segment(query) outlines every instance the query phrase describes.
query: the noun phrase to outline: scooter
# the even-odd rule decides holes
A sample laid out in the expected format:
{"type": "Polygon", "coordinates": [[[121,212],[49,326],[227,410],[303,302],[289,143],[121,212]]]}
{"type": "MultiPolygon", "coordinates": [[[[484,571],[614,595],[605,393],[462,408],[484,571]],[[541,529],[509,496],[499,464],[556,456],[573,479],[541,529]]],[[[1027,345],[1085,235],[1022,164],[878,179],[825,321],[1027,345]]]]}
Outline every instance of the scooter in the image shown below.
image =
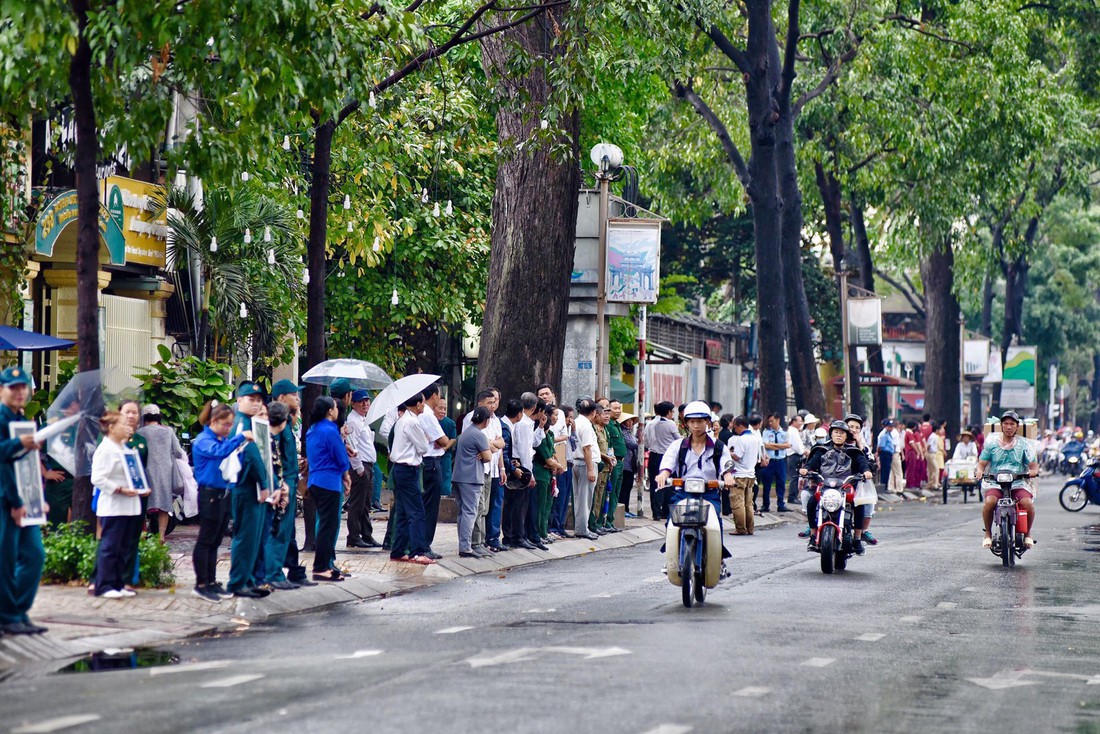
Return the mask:
{"type": "Polygon", "coordinates": [[[1060,473],[1067,476],[1073,476],[1077,474],[1081,463],[1081,458],[1080,454],[1075,454],[1065,455],[1063,452],[1059,467],[1060,473]]]}
{"type": "Polygon", "coordinates": [[[670,583],[681,588],[684,607],[691,608],[695,602],[702,604],[705,600],[707,590],[716,586],[720,580],[722,564],[722,540],[718,514],[711,502],[703,497],[706,492],[718,490],[719,482],[700,479],[673,479],[671,485],[689,495],[670,508],[670,521],[667,526],[665,548],[667,577],[670,583]]]}
{"type": "Polygon", "coordinates": [[[1065,510],[1072,512],[1082,511],[1090,503],[1100,505],[1100,464],[1100,459],[1090,459],[1085,467],[1077,477],[1066,482],[1059,494],[1059,502],[1065,510]]]}
{"type": "Polygon", "coordinates": [[[816,550],[821,556],[821,569],[824,574],[832,574],[836,570],[845,571],[848,559],[855,555],[853,544],[855,488],[862,476],[853,474],[841,480],[836,478],[825,479],[821,474],[811,472],[807,474],[817,501],[817,525],[815,539],[816,550]]]}
{"type": "MultiPolygon", "coordinates": [[[[991,550],[993,554],[1000,557],[1004,567],[1013,567],[1017,559],[1021,559],[1026,550],[1024,539],[1028,532],[1028,516],[1025,510],[1017,506],[1017,502],[1013,495],[1013,484],[1017,479],[1029,479],[1028,473],[1003,472],[996,474],[991,480],[999,485],[1002,493],[994,512],[991,528],[992,545],[991,550]]],[[[981,479],[987,483],[992,478],[987,475],[981,479]]]]}

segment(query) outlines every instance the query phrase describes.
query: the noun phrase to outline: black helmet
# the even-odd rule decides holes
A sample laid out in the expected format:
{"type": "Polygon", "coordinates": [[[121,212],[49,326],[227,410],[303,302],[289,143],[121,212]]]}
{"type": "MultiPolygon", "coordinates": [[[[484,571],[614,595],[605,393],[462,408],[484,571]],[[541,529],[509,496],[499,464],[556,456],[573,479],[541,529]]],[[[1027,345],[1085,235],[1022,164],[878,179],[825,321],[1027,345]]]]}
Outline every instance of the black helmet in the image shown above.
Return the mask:
{"type": "Polygon", "coordinates": [[[1015,411],[1008,410],[1001,417],[1001,422],[1007,419],[1012,420],[1018,424],[1022,423],[1020,417],[1015,411]]]}
{"type": "Polygon", "coordinates": [[[842,430],[851,438],[851,431],[849,427],[845,421],[839,420],[834,420],[830,425],[830,433],[834,430],[842,430]]]}
{"type": "Polygon", "coordinates": [[[864,419],[860,416],[856,414],[852,413],[845,416],[844,421],[846,423],[849,421],[855,421],[859,423],[861,427],[864,425],[864,419]]]}

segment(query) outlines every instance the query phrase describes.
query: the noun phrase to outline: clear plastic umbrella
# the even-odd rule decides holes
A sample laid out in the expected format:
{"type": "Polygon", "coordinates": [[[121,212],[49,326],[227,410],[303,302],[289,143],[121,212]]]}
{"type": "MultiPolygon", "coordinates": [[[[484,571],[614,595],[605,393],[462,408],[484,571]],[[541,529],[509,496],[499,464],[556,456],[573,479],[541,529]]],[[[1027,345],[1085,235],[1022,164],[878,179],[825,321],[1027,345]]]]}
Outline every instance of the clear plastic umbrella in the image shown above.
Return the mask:
{"type": "Polygon", "coordinates": [[[105,409],[102,375],[99,370],[76,373],[61,390],[46,412],[47,427],[43,432],[55,434],[46,440],[46,452],[73,476],[86,476],[91,474],[91,461],[101,434],[99,423],[105,409]],[[49,430],[51,426],[60,428],[63,424],[65,429],[56,432],[49,430]]]}
{"type": "Polygon", "coordinates": [[[370,362],[354,359],[341,358],[328,360],[313,367],[302,376],[302,380],[307,383],[327,386],[336,380],[342,378],[347,379],[354,388],[362,388],[372,390],[382,390],[394,382],[392,378],[380,367],[370,362]]]}
{"type": "Polygon", "coordinates": [[[382,423],[388,413],[395,412],[398,406],[437,381],[440,376],[429,374],[415,374],[400,378],[387,387],[375,397],[367,414],[367,423],[376,428],[382,423]]]}

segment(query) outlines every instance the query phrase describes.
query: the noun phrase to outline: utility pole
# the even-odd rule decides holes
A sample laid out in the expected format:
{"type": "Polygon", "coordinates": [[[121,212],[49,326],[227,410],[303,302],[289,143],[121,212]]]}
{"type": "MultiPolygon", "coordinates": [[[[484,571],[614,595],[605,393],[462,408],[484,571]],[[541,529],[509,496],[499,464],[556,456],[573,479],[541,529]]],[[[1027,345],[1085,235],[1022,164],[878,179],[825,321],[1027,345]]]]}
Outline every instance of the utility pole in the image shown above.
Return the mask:
{"type": "Polygon", "coordinates": [[[610,200],[610,182],[618,178],[623,162],[623,153],[617,146],[606,143],[599,143],[591,149],[590,158],[597,166],[596,178],[599,186],[599,210],[598,271],[596,309],[597,339],[595,361],[595,396],[609,396],[609,331],[606,317],[607,289],[607,237],[610,200]]]}

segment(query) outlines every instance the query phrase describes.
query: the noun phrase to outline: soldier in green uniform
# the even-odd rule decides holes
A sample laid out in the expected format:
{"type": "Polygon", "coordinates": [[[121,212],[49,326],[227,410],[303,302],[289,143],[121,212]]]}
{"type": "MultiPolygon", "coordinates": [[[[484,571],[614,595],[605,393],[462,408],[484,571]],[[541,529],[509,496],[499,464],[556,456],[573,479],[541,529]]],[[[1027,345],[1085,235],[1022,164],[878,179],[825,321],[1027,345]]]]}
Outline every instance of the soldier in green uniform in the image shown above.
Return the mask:
{"type": "Polygon", "coordinates": [[[545,433],[542,442],[535,446],[532,472],[537,485],[533,498],[536,503],[535,518],[535,528],[540,542],[546,543],[549,539],[548,534],[548,521],[552,503],[551,484],[553,474],[558,471],[559,466],[555,459],[555,448],[554,435],[551,430],[554,423],[552,419],[556,409],[549,405],[540,419],[539,426],[545,433]]]}
{"type": "Polygon", "coordinates": [[[598,522],[604,513],[603,509],[606,496],[607,486],[614,458],[610,453],[607,433],[606,429],[609,421],[609,412],[597,403],[596,411],[593,415],[592,423],[596,435],[600,460],[592,508],[589,517],[588,528],[589,532],[599,535],[607,534],[598,522]]]}
{"type": "Polygon", "coordinates": [[[269,495],[267,488],[268,476],[263,458],[255,442],[247,442],[241,454],[241,466],[236,483],[231,487],[234,531],[231,547],[231,568],[227,590],[236,597],[259,598],[267,596],[271,591],[253,585],[253,576],[263,541],[264,518],[269,506],[266,501],[269,495]]]}
{"type": "Polygon", "coordinates": [[[30,378],[20,367],[9,367],[0,374],[0,630],[7,634],[39,634],[45,632],[46,628],[32,623],[26,614],[34,603],[44,564],[44,554],[39,525],[23,527],[22,521],[25,510],[15,479],[14,462],[38,446],[30,435],[11,440],[9,428],[11,422],[24,420],[23,409],[29,393],[30,378]]]}
{"type": "Polygon", "coordinates": [[[608,494],[607,510],[597,520],[597,526],[608,532],[614,533],[619,531],[614,525],[616,509],[619,503],[619,497],[621,490],[624,466],[623,462],[627,453],[626,441],[623,437],[619,421],[622,414],[622,406],[619,400],[606,401],[610,419],[606,427],[610,452],[616,458],[610,473],[610,488],[608,494]]]}
{"type": "Polygon", "coordinates": [[[236,392],[237,402],[234,422],[230,436],[252,430],[252,419],[264,406],[264,400],[263,389],[257,383],[250,381],[244,381],[238,387],[236,392]]]}
{"type": "MultiPolygon", "coordinates": [[[[305,567],[299,564],[295,522],[299,476],[297,440],[292,426],[289,420],[285,427],[273,437],[279,455],[283,481],[288,491],[288,497],[285,513],[276,531],[265,538],[264,554],[266,575],[264,581],[275,589],[288,590],[303,586],[317,585],[306,577],[305,567]]],[[[279,380],[272,388],[272,400],[297,407],[301,388],[289,380],[279,380]]]]}

